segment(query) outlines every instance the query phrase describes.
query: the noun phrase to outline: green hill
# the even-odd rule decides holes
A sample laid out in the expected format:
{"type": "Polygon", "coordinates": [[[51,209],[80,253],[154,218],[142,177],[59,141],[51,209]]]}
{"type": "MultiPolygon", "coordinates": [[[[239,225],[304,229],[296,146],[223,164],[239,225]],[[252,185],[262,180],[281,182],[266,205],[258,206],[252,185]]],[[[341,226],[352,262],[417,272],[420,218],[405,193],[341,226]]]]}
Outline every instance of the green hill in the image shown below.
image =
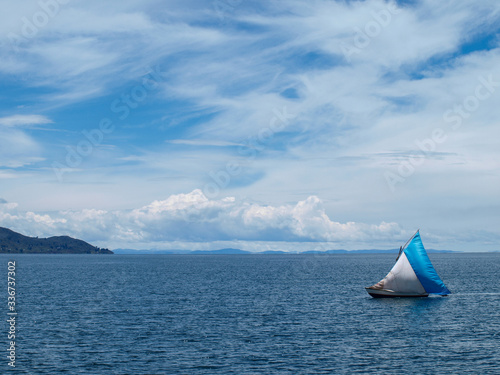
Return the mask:
{"type": "Polygon", "coordinates": [[[0,227],[0,253],[19,253],[42,254],[113,254],[113,252],[107,249],[102,249],[91,245],[84,241],[65,236],[59,236],[47,238],[40,238],[28,237],[6,228],[0,227]]]}

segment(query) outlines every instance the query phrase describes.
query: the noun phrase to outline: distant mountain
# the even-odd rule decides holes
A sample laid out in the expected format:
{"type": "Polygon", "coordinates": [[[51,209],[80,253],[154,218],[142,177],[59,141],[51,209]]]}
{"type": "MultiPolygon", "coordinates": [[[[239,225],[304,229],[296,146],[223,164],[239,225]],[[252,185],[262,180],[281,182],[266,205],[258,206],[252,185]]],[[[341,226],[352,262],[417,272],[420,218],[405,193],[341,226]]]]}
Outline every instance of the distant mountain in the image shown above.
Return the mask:
{"type": "Polygon", "coordinates": [[[201,254],[252,254],[251,252],[243,250],[230,248],[224,248],[226,249],[214,250],[199,250],[191,251],[190,254],[198,255],[201,254]]]}
{"type": "Polygon", "coordinates": [[[277,250],[268,250],[266,251],[265,251],[257,253],[258,254],[272,254],[276,255],[285,254],[291,254],[291,253],[283,251],[277,250]]]}
{"type": "Polygon", "coordinates": [[[310,250],[306,251],[300,253],[302,254],[343,254],[355,252],[356,251],[340,250],[328,250],[324,251],[320,250],[310,250]]]}
{"type": "Polygon", "coordinates": [[[115,249],[114,252],[116,254],[130,254],[128,255],[135,254],[187,254],[191,255],[216,254],[253,254],[252,252],[238,249],[226,248],[225,249],[213,250],[144,250],[122,249],[115,249]]]}
{"type": "Polygon", "coordinates": [[[180,250],[144,250],[128,249],[124,249],[118,248],[120,249],[115,249],[113,250],[114,254],[125,254],[129,255],[142,254],[183,254],[190,253],[190,251],[180,250]]]}
{"type": "MultiPolygon", "coordinates": [[[[391,249],[387,250],[375,249],[367,249],[363,250],[328,250],[325,252],[330,253],[342,253],[354,254],[356,253],[360,254],[372,253],[370,254],[381,253],[386,253],[395,254],[399,253],[399,249],[391,249]]],[[[429,253],[460,253],[460,251],[444,250],[427,249],[426,252],[429,253]]]]}
{"type": "MultiPolygon", "coordinates": [[[[372,254],[383,253],[398,254],[399,249],[382,250],[378,249],[362,250],[328,250],[324,251],[318,250],[313,250],[298,252],[274,251],[270,250],[259,252],[253,252],[239,249],[225,248],[226,249],[212,250],[143,250],[121,249],[115,249],[114,254],[175,254],[198,255],[221,254],[255,254],[278,255],[282,254],[286,255],[293,254],[358,254],[372,254]]],[[[428,249],[427,253],[460,253],[459,251],[443,250],[438,250],[428,249]]]]}
{"type": "Polygon", "coordinates": [[[19,253],[42,254],[113,254],[113,252],[107,249],[102,249],[91,245],[84,241],[65,236],[59,236],[47,238],[28,237],[6,228],[0,227],[0,253],[19,253]]]}

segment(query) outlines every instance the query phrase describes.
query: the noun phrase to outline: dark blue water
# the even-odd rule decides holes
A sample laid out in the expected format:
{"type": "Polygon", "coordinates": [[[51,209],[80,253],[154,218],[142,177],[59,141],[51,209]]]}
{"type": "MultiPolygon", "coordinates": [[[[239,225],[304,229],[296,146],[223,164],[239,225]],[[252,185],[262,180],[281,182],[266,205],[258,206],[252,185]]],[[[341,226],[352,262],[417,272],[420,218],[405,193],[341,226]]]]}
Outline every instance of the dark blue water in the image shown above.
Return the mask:
{"type": "Polygon", "coordinates": [[[48,255],[0,256],[4,282],[0,312],[5,318],[1,341],[7,353],[7,261],[15,258],[17,265],[17,336],[16,369],[10,369],[4,354],[0,360],[0,373],[47,374],[369,374],[500,374],[500,254],[430,254],[431,258],[439,274],[453,294],[449,296],[417,299],[372,299],[363,289],[384,277],[395,261],[394,254],[358,255],[199,255],[114,255],[110,256],[48,255]]]}

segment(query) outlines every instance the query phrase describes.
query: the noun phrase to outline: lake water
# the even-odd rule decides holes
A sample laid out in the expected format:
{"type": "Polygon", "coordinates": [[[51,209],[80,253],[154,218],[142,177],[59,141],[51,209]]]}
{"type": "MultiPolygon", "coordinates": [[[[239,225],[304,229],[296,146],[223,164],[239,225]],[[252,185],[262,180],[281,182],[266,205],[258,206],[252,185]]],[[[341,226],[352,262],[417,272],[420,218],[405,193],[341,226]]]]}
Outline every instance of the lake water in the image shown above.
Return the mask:
{"type": "Polygon", "coordinates": [[[4,273],[0,313],[4,315],[3,352],[7,354],[7,261],[16,260],[16,305],[17,311],[16,368],[11,369],[4,354],[0,360],[0,373],[39,374],[367,374],[500,374],[500,254],[429,254],[440,276],[453,294],[447,297],[433,297],[417,299],[372,299],[363,288],[383,278],[395,262],[395,254],[310,255],[1,255],[0,259],[4,273]]]}

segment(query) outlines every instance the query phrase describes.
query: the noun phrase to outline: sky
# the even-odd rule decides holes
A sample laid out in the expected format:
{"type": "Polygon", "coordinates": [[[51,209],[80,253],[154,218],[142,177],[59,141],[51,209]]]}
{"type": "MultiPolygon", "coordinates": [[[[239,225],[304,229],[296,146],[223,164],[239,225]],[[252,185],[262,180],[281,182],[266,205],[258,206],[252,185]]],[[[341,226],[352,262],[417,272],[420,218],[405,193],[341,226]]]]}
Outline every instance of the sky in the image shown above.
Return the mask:
{"type": "Polygon", "coordinates": [[[216,249],[230,247],[253,251],[274,250],[381,249],[398,248],[419,228],[426,248],[472,251],[500,251],[500,127],[500,4],[497,0],[389,1],[288,1],[194,0],[172,1],[138,0],[106,1],[44,0],[2,3],[0,23],[0,225],[30,236],[70,235],[101,247],[137,249],[216,249]]]}

